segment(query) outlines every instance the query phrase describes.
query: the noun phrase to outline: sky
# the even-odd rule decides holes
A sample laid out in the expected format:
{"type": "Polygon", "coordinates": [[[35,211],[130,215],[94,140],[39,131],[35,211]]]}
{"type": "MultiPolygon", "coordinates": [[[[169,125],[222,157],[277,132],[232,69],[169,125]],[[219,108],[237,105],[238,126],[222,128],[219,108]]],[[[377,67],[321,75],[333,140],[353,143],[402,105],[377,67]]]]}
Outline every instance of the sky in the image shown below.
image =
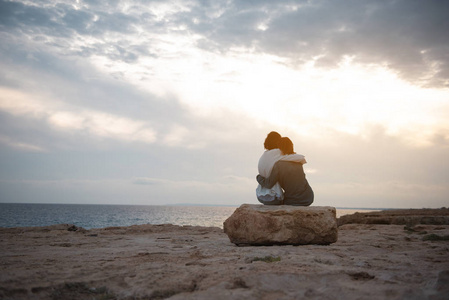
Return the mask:
{"type": "Polygon", "coordinates": [[[324,1],[187,0],[169,1],[70,0],[0,1],[0,202],[159,205],[186,203],[222,205],[258,204],[255,194],[258,158],[264,153],[263,142],[270,130],[292,139],[296,152],[306,156],[305,174],[315,194],[314,205],[365,208],[436,208],[449,206],[449,20],[449,2],[436,0],[324,1]]]}

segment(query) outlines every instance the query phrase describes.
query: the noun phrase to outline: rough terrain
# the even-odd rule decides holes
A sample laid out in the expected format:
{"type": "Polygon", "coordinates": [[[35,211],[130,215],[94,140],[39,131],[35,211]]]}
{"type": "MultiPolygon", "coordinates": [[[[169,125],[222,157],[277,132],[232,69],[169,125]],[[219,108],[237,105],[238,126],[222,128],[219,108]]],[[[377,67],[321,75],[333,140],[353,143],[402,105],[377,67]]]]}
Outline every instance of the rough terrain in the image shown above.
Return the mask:
{"type": "Polygon", "coordinates": [[[328,245],[238,247],[231,242],[221,228],[165,225],[145,225],[87,230],[68,225],[26,228],[0,228],[0,299],[233,299],[446,299],[449,292],[449,225],[419,225],[347,224],[339,227],[338,242],[328,245]]]}

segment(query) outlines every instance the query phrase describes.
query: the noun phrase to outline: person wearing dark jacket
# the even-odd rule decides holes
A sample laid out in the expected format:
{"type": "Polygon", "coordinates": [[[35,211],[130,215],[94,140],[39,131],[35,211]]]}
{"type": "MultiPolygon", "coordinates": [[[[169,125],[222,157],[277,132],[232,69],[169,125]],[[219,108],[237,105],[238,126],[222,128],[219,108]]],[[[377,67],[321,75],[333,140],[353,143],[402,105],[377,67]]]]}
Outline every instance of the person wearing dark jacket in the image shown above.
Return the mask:
{"type": "MultiPolygon", "coordinates": [[[[267,188],[272,188],[278,181],[284,192],[284,197],[283,204],[287,205],[308,206],[312,204],[314,199],[314,193],[307,180],[301,163],[281,160],[276,162],[269,177],[264,177],[259,174],[256,179],[260,185],[267,188]]],[[[296,154],[293,150],[293,144],[289,138],[283,136],[279,143],[279,149],[282,151],[283,155],[287,155],[296,154]]]]}

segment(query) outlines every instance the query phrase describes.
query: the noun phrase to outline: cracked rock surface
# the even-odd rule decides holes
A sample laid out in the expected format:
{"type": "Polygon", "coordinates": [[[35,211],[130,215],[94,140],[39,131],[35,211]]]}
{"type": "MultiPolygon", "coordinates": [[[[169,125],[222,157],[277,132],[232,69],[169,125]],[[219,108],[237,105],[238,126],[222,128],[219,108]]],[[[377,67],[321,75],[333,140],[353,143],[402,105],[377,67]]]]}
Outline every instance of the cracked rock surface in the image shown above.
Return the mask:
{"type": "Polygon", "coordinates": [[[0,228],[0,299],[239,299],[445,299],[449,293],[449,242],[445,237],[449,236],[449,225],[414,225],[347,224],[339,227],[338,241],[330,245],[306,245],[300,246],[286,245],[237,247],[220,228],[165,225],[145,225],[85,230],[71,225],[25,228],[0,228]]]}

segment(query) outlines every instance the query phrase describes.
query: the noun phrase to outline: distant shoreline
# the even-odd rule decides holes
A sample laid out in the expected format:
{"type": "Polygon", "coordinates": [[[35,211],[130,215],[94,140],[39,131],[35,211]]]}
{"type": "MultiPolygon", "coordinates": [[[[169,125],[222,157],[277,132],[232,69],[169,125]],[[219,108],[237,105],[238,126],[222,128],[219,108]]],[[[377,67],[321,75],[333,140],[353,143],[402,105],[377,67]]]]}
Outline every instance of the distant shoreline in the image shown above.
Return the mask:
{"type": "MultiPolygon", "coordinates": [[[[21,203],[0,203],[0,227],[6,228],[21,227],[32,227],[47,226],[59,224],[70,224],[87,229],[97,228],[116,227],[149,224],[155,225],[160,224],[170,224],[184,226],[223,227],[223,223],[239,206],[226,205],[194,205],[185,203],[176,205],[127,205],[83,204],[21,203]]],[[[417,214],[427,209],[390,209],[360,208],[342,208],[336,207],[336,219],[344,218],[347,222],[371,222],[391,223],[393,218],[397,221],[398,217],[385,216],[385,214],[397,214],[406,211],[413,214],[417,214]],[[372,216],[384,213],[382,218],[372,216]],[[369,214],[369,218],[363,217],[369,214]]],[[[431,209],[430,215],[436,214],[440,209],[431,209]]],[[[446,222],[441,220],[437,222],[446,222]]]]}
{"type": "MultiPolygon", "coordinates": [[[[0,202],[0,205],[5,204],[13,204],[36,205],[84,205],[115,206],[175,206],[198,207],[238,207],[243,204],[212,204],[190,203],[185,203],[163,204],[116,204],[94,203],[40,203],[18,202],[0,202]]],[[[446,207],[422,207],[418,208],[404,207],[389,208],[361,207],[344,207],[328,205],[311,205],[314,206],[329,206],[337,208],[335,209],[358,210],[371,210],[375,211],[392,210],[417,209],[443,209],[446,207]]],[[[256,205],[261,203],[248,203],[250,204],[254,204],[256,205]]]]}

